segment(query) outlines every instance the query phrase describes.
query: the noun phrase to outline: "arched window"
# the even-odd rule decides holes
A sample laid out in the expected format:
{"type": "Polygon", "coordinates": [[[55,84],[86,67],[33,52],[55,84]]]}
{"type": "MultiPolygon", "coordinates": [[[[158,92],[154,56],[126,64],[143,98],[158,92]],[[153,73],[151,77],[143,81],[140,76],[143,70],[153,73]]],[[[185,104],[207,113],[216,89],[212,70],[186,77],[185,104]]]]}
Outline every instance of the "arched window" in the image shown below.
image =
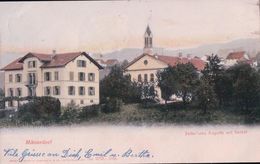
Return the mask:
{"type": "Polygon", "coordinates": [[[148,75],[146,74],[144,74],[144,82],[148,82],[148,75]]]}
{"type": "Polygon", "coordinates": [[[153,82],[154,82],[154,74],[152,72],[150,75],[150,81],[153,82]]]}
{"type": "Polygon", "coordinates": [[[141,74],[139,74],[138,77],[138,82],[141,82],[142,80],[141,74]]]}

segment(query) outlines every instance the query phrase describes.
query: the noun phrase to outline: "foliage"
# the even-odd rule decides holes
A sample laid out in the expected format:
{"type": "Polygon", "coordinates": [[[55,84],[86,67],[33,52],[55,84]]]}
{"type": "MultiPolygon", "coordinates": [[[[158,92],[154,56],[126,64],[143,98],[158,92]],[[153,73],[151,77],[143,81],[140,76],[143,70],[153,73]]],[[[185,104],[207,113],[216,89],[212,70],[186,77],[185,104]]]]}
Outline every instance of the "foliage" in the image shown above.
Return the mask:
{"type": "Polygon", "coordinates": [[[178,95],[176,96],[182,97],[183,103],[185,104],[190,101],[191,101],[193,93],[194,93],[195,86],[197,85],[198,75],[196,68],[190,63],[186,63],[188,64],[177,64],[177,66],[173,67],[168,67],[161,72],[160,71],[157,75],[158,79],[158,86],[160,87],[162,94],[162,98],[165,99],[165,104],[169,100],[173,94],[178,95]]]}
{"type": "Polygon", "coordinates": [[[73,101],[69,103],[65,108],[60,118],[60,122],[61,121],[64,123],[68,123],[70,124],[75,122],[79,122],[80,120],[79,121],[80,111],[79,106],[76,105],[74,101],[73,101]]]}
{"type": "Polygon", "coordinates": [[[225,89],[228,89],[229,85],[228,81],[225,79],[223,79],[227,77],[224,74],[224,68],[222,64],[221,63],[221,59],[216,55],[212,54],[211,56],[208,56],[206,65],[203,71],[202,70],[203,78],[206,78],[209,82],[211,86],[213,86],[215,92],[219,101],[220,105],[226,101],[222,98],[227,96],[224,94],[227,94],[228,95],[225,89]],[[223,83],[227,84],[227,86],[224,86],[223,88],[223,83]]]}
{"type": "Polygon", "coordinates": [[[86,120],[96,117],[99,115],[100,107],[100,105],[92,105],[90,106],[86,106],[81,109],[80,118],[86,120]]]}
{"type": "Polygon", "coordinates": [[[234,87],[233,89],[233,80],[229,73],[227,73],[226,71],[218,77],[216,86],[215,88],[216,92],[220,107],[229,106],[233,105],[232,104],[233,98],[234,87]]]}
{"type": "Polygon", "coordinates": [[[208,79],[208,80],[211,85],[215,85],[218,78],[223,72],[223,64],[222,66],[220,58],[216,55],[212,54],[211,56],[208,56],[206,65],[203,71],[202,72],[203,76],[208,79]]]}
{"type": "Polygon", "coordinates": [[[18,117],[20,121],[30,123],[36,121],[41,121],[44,123],[49,123],[55,121],[57,121],[61,113],[60,103],[59,99],[53,98],[54,97],[49,97],[45,96],[47,97],[36,97],[29,102],[21,106],[18,111],[18,117]]]}
{"type": "Polygon", "coordinates": [[[158,85],[160,87],[161,91],[162,98],[164,99],[166,104],[167,104],[167,102],[173,94],[177,92],[177,85],[178,85],[176,77],[177,77],[177,72],[175,68],[170,66],[159,72],[157,73],[158,85]]]}
{"type": "Polygon", "coordinates": [[[109,113],[120,112],[122,105],[122,100],[118,98],[108,98],[102,107],[101,110],[103,113],[109,113]]]}
{"type": "Polygon", "coordinates": [[[206,113],[208,109],[212,109],[216,108],[217,100],[216,95],[214,91],[214,89],[207,78],[202,78],[200,81],[199,85],[197,89],[196,96],[196,102],[199,107],[203,110],[204,114],[206,113]]]}
{"type": "Polygon", "coordinates": [[[124,102],[127,103],[140,103],[142,100],[142,85],[138,84],[140,83],[135,82],[131,82],[129,86],[128,93],[124,93],[126,94],[124,95],[129,97],[125,97],[124,102]]]}
{"type": "Polygon", "coordinates": [[[233,88],[232,92],[233,97],[233,101],[236,105],[242,109],[244,109],[248,110],[250,108],[259,106],[260,98],[259,94],[260,90],[260,77],[256,70],[252,68],[249,64],[239,64],[232,67],[227,70],[227,74],[229,75],[232,80],[232,84],[233,88]]]}
{"type": "Polygon", "coordinates": [[[105,101],[108,99],[121,99],[125,102],[132,102],[138,100],[140,100],[140,95],[138,92],[138,90],[137,85],[132,83],[129,75],[124,75],[123,72],[122,66],[121,66],[116,65],[111,68],[111,71],[108,76],[105,77],[100,83],[100,87],[101,103],[107,102],[105,101]]]}
{"type": "Polygon", "coordinates": [[[151,82],[147,83],[149,82],[143,82],[138,84],[140,88],[141,92],[141,100],[145,107],[146,106],[147,106],[148,103],[154,103],[158,100],[156,99],[157,95],[157,91],[155,89],[155,83],[151,82]]]}
{"type": "Polygon", "coordinates": [[[176,78],[178,83],[177,92],[177,96],[183,97],[182,98],[184,104],[185,104],[190,101],[191,101],[193,95],[197,84],[198,82],[198,74],[196,69],[193,64],[189,63],[185,64],[177,64],[176,68],[177,74],[176,78]]]}

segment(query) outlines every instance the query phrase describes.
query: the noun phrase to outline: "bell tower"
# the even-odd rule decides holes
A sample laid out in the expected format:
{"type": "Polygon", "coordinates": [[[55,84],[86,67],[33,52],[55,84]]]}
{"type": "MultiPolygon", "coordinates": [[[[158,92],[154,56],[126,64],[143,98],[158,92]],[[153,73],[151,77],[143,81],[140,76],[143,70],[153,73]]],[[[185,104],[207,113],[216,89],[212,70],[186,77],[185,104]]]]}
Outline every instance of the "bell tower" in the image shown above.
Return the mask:
{"type": "Polygon", "coordinates": [[[153,51],[152,48],[153,50],[153,45],[152,45],[153,43],[152,42],[153,36],[151,31],[149,25],[147,25],[146,30],[144,36],[144,48],[143,53],[147,53],[152,55],[153,51]]]}

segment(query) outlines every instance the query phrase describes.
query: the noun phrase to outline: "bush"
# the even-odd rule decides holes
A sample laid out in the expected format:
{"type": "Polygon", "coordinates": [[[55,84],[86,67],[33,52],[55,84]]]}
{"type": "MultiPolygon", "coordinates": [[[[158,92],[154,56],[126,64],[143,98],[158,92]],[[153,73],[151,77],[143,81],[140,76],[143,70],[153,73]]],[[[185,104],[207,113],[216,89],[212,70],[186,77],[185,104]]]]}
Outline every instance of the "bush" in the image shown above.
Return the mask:
{"type": "Polygon", "coordinates": [[[37,98],[33,98],[29,103],[24,104],[19,108],[18,113],[18,119],[23,122],[31,123],[35,121],[41,121],[45,124],[50,122],[57,121],[61,113],[60,100],[52,97],[35,97],[37,98]]]}
{"type": "Polygon", "coordinates": [[[71,104],[70,102],[64,110],[60,118],[60,119],[63,123],[67,123],[71,124],[72,123],[81,121],[79,119],[80,111],[79,107],[74,103],[76,102],[71,102],[71,104]]]}
{"type": "Polygon", "coordinates": [[[100,109],[100,105],[93,105],[89,106],[86,106],[81,109],[80,118],[83,119],[87,119],[85,120],[95,117],[97,117],[99,113],[100,109]]]}
{"type": "Polygon", "coordinates": [[[107,99],[104,105],[102,106],[101,111],[104,113],[109,113],[120,112],[122,105],[122,100],[117,98],[110,98],[112,99],[107,99]]]}

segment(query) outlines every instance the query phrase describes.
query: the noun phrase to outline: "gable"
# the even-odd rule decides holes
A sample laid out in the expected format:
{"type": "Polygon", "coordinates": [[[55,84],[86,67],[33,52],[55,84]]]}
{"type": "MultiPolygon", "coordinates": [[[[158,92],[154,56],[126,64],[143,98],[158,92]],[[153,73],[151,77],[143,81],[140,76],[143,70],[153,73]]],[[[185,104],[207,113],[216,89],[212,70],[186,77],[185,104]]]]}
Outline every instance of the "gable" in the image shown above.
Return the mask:
{"type": "Polygon", "coordinates": [[[156,69],[160,69],[168,67],[169,66],[165,63],[159,60],[155,57],[150,55],[144,54],[146,55],[143,55],[132,63],[125,69],[128,70],[143,70],[156,69]]]}
{"type": "Polygon", "coordinates": [[[101,66],[93,59],[86,54],[84,53],[82,53],[76,57],[68,62],[65,67],[69,68],[73,68],[78,69],[77,64],[77,62],[78,60],[82,60],[86,62],[86,68],[101,69],[103,69],[103,67],[101,66]]]}

